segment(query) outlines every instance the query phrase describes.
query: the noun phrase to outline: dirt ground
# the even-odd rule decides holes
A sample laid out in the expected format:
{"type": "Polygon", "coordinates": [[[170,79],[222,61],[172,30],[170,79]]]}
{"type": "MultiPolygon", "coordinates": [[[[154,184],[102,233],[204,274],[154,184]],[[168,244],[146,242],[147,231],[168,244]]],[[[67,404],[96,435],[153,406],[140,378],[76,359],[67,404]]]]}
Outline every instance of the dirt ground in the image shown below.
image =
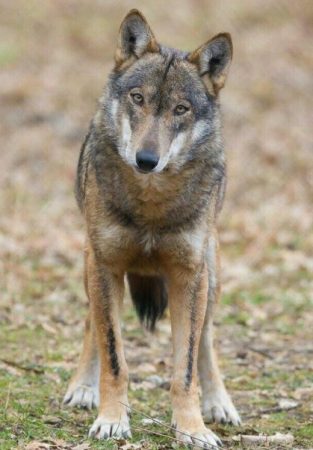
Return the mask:
{"type": "MultiPolygon", "coordinates": [[[[130,400],[134,409],[132,419],[134,429],[132,446],[122,442],[97,443],[87,439],[88,428],[96,412],[68,411],[62,407],[62,398],[69,378],[76,365],[81,343],[86,303],[82,280],[82,253],[84,226],[74,200],[73,185],[79,148],[112,62],[119,23],[132,6],[143,10],[160,42],[185,49],[193,49],[217,32],[230,31],[234,42],[234,61],[227,85],[222,93],[229,180],[225,206],[220,219],[223,277],[223,297],[216,322],[216,336],[226,383],[243,418],[243,427],[211,426],[222,438],[226,448],[242,448],[241,435],[288,433],[295,438],[288,448],[313,448],[313,217],[312,213],[313,187],[312,95],[313,91],[313,1],[237,0],[230,1],[186,0],[135,1],[91,0],[0,0],[0,112],[1,155],[0,188],[0,449],[73,449],[172,449],[171,433],[164,427],[142,421],[145,414],[169,423],[170,413],[168,389],[171,371],[171,347],[168,318],[162,320],[154,337],[143,331],[127,301],[125,305],[124,335],[131,375],[130,400]]],[[[286,448],[285,443],[271,448],[286,448]]]]}

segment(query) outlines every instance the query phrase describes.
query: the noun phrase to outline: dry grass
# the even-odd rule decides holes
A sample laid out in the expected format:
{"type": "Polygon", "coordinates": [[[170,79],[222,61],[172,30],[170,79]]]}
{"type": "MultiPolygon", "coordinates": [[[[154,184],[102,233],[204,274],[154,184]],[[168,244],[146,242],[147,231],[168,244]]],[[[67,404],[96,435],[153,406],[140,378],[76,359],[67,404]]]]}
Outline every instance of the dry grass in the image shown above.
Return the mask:
{"type": "MultiPolygon", "coordinates": [[[[85,299],[82,287],[82,262],[83,224],[74,201],[72,189],[79,148],[112,61],[119,22],[128,9],[135,6],[144,11],[160,41],[190,50],[218,31],[231,31],[235,47],[235,57],[229,82],[222,95],[229,166],[229,183],[225,207],[220,222],[223,257],[224,300],[219,312],[217,333],[225,374],[245,422],[241,430],[215,426],[229,448],[239,446],[230,438],[239,432],[256,433],[292,432],[296,439],[296,447],[313,447],[312,417],[313,409],[312,347],[313,241],[312,201],[313,197],[312,110],[313,79],[312,74],[313,3],[309,0],[299,2],[267,0],[220,2],[201,0],[139,1],[134,4],[126,1],[1,0],[0,54],[1,124],[2,147],[0,181],[1,326],[0,373],[0,447],[25,449],[32,440],[58,439],[70,448],[85,440],[90,414],[60,411],[60,403],[70,371],[74,368],[80,346],[85,299]],[[284,398],[296,399],[298,406],[290,411],[274,412],[278,402],[284,398]]],[[[155,338],[151,340],[140,330],[131,310],[125,309],[128,359],[132,373],[131,394],[133,406],[160,418],[169,419],[168,392],[160,387],[155,389],[145,376],[156,371],[167,381],[171,371],[168,322],[162,322],[155,338]]],[[[170,442],[136,433],[134,441],[145,438],[146,448],[168,448],[170,442]]],[[[101,448],[114,448],[113,444],[101,444],[101,448]]],[[[98,444],[89,443],[90,448],[98,448],[98,444]]]]}

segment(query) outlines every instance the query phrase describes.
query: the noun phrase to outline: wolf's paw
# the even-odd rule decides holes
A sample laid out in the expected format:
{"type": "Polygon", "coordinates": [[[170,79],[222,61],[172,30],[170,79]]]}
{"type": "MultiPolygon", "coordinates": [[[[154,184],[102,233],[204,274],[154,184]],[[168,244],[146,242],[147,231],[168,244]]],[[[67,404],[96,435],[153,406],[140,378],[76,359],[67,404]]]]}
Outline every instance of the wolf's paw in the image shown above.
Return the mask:
{"type": "Polygon", "coordinates": [[[207,428],[203,428],[198,432],[190,432],[183,430],[176,430],[176,437],[180,442],[185,444],[185,445],[194,449],[218,449],[222,444],[221,440],[212,431],[207,428]]]}
{"type": "Polygon", "coordinates": [[[241,424],[241,420],[239,415],[230,397],[225,389],[218,389],[218,390],[205,397],[202,401],[202,410],[204,421],[207,423],[215,422],[218,423],[228,423],[237,426],[241,424]]]}
{"type": "Polygon", "coordinates": [[[91,386],[82,384],[71,387],[70,385],[64,397],[63,404],[72,407],[79,407],[89,409],[95,408],[99,406],[99,390],[97,386],[91,386]]]}
{"type": "Polygon", "coordinates": [[[99,416],[95,421],[90,429],[89,433],[89,437],[92,438],[102,439],[115,438],[120,439],[122,438],[127,439],[132,437],[128,417],[126,417],[119,421],[113,422],[107,419],[103,416],[99,416]]]}

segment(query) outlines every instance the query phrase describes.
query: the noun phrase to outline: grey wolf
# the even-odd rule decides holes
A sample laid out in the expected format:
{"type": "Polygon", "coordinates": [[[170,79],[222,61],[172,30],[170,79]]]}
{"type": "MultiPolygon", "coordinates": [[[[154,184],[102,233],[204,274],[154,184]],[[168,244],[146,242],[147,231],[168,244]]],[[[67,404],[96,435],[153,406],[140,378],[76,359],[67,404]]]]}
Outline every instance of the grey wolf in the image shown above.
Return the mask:
{"type": "Polygon", "coordinates": [[[219,445],[221,440],[204,424],[211,421],[239,425],[240,418],[222,381],[213,344],[212,328],[215,308],[220,295],[219,250],[216,220],[222,206],[226,181],[226,167],[221,131],[219,93],[225,82],[232,58],[232,42],[229,33],[220,33],[191,53],[159,45],[143,14],[132,9],[121,24],[114,66],[82,147],[77,170],[76,197],[86,223],[85,270],[85,287],[89,302],[89,313],[86,321],[84,343],[77,371],[70,383],[64,402],[71,406],[98,407],[98,416],[90,430],[90,436],[105,439],[111,437],[131,437],[128,409],[128,371],[123,349],[120,322],[120,313],[124,292],[124,282],[126,275],[134,304],[142,322],[152,330],[168,304],[170,310],[174,357],[174,369],[171,387],[172,421],[178,438],[187,444],[206,448],[219,445]],[[202,388],[201,406],[198,396],[197,374],[202,388]]]}

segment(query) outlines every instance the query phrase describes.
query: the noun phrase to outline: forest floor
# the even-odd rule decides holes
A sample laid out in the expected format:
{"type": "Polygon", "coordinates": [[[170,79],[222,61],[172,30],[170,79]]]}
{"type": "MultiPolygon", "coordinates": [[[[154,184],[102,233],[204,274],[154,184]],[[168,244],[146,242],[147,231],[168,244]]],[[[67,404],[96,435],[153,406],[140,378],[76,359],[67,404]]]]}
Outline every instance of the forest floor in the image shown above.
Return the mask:
{"type": "MultiPolygon", "coordinates": [[[[96,413],[63,408],[62,401],[68,381],[77,364],[87,306],[82,280],[84,225],[74,201],[73,186],[79,149],[112,61],[119,23],[131,6],[128,1],[1,1],[0,62],[1,115],[0,132],[2,140],[0,183],[0,446],[1,450],[74,449],[172,449],[171,433],[163,426],[143,422],[144,414],[170,424],[169,386],[172,366],[168,316],[161,321],[155,334],[151,336],[141,328],[127,299],[125,303],[123,332],[130,371],[130,404],[134,409],[132,417],[133,437],[130,443],[96,442],[87,439],[87,433],[96,413]]],[[[292,434],[293,444],[266,444],[266,448],[313,449],[313,239],[312,76],[313,2],[247,0],[230,2],[161,0],[136,2],[146,15],[160,41],[191,50],[217,32],[231,31],[235,47],[235,57],[228,83],[222,94],[229,179],[225,206],[219,222],[221,242],[223,294],[216,321],[216,340],[226,384],[243,419],[241,428],[212,424],[212,429],[222,438],[225,448],[242,448],[241,435],[292,434]],[[175,15],[168,16],[169,4],[175,15]]],[[[260,442],[255,448],[264,448],[260,442]]]]}

